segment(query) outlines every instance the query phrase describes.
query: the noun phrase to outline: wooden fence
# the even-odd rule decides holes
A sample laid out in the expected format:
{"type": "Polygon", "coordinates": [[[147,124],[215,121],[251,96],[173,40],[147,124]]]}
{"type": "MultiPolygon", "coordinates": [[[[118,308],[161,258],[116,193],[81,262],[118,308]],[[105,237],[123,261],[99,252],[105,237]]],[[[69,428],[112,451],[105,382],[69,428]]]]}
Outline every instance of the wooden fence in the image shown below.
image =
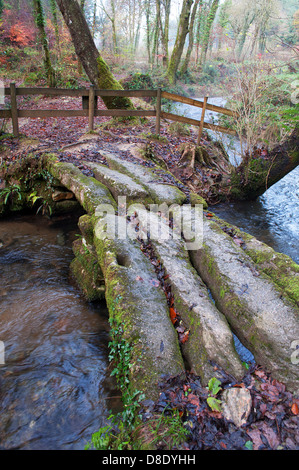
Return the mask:
{"type": "Polygon", "coordinates": [[[35,88],[16,87],[14,83],[10,83],[10,87],[4,89],[5,96],[10,96],[10,109],[0,110],[0,118],[12,118],[13,131],[14,137],[19,137],[19,118],[73,117],[84,116],[88,117],[89,123],[89,130],[94,130],[94,117],[99,116],[148,117],[156,117],[156,134],[160,135],[160,124],[162,119],[180,122],[199,127],[198,140],[199,143],[203,128],[209,129],[215,131],[235,135],[234,131],[225,127],[209,123],[204,122],[205,112],[209,110],[236,118],[237,114],[231,110],[214,105],[208,104],[208,97],[205,97],[204,102],[159,90],[106,90],[96,89],[93,85],[89,88],[75,89],[35,88]],[[42,110],[38,109],[34,110],[18,109],[17,100],[17,96],[25,96],[23,95],[31,96],[36,95],[82,97],[82,109],[62,110],[50,109],[42,110]],[[107,96],[147,98],[146,97],[156,98],[156,104],[154,109],[150,110],[114,109],[109,109],[101,110],[97,109],[97,96],[103,97],[107,96]],[[201,120],[197,120],[162,111],[161,103],[163,98],[201,108],[202,110],[201,120]]]}

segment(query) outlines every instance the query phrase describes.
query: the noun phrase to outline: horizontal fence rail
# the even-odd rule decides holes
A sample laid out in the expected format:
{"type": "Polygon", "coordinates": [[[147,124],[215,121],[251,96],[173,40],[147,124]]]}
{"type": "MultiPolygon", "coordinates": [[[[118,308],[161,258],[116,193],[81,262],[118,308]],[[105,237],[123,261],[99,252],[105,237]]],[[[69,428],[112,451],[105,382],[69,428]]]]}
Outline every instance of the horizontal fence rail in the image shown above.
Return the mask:
{"type": "Polygon", "coordinates": [[[180,122],[195,126],[199,128],[198,139],[199,144],[203,128],[209,129],[213,131],[235,135],[236,133],[232,130],[219,125],[204,122],[205,113],[206,109],[232,117],[236,119],[239,115],[231,110],[210,104],[208,104],[208,97],[205,97],[204,102],[185,97],[158,89],[156,90],[106,90],[96,89],[93,85],[88,88],[70,89],[16,87],[14,83],[10,83],[10,87],[5,87],[4,92],[5,96],[10,96],[10,109],[0,110],[0,118],[8,119],[12,119],[13,133],[15,137],[19,137],[19,127],[18,118],[24,118],[73,117],[87,117],[89,120],[89,130],[94,130],[94,118],[99,116],[126,117],[156,117],[156,134],[160,135],[160,128],[161,118],[168,120],[180,122]],[[17,100],[17,96],[32,96],[34,95],[57,96],[82,97],[82,109],[66,110],[48,109],[44,110],[36,109],[28,110],[18,109],[17,100]],[[109,109],[101,110],[97,109],[97,97],[106,97],[104,96],[121,97],[156,98],[156,102],[155,109],[149,110],[121,109],[109,109]],[[178,102],[197,107],[202,108],[201,121],[174,114],[165,112],[161,108],[162,98],[178,102]]]}
{"type": "MultiPolygon", "coordinates": [[[[202,108],[203,108],[204,103],[200,101],[193,99],[181,96],[182,95],[173,94],[168,92],[162,91],[162,98],[170,99],[170,100],[197,107],[202,108]]],[[[210,104],[206,104],[206,109],[223,114],[237,118],[238,114],[237,113],[231,110],[218,106],[210,104]]]]}

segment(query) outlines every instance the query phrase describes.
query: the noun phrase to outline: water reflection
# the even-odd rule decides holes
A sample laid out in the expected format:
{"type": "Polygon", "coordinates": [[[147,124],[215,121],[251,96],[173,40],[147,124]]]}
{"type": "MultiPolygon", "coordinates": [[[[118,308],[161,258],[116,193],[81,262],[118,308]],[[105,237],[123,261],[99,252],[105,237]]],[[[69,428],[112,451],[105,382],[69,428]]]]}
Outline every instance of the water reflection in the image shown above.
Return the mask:
{"type": "Polygon", "coordinates": [[[0,339],[5,343],[5,365],[0,366],[0,407],[1,411],[0,434],[0,449],[82,449],[93,433],[103,425],[111,409],[117,410],[121,405],[116,397],[115,383],[111,380],[107,362],[109,334],[108,316],[105,304],[88,304],[82,297],[79,291],[68,279],[68,269],[72,256],[71,244],[78,230],[71,220],[52,221],[28,216],[0,222],[0,271],[1,275],[0,292],[0,339]]]}

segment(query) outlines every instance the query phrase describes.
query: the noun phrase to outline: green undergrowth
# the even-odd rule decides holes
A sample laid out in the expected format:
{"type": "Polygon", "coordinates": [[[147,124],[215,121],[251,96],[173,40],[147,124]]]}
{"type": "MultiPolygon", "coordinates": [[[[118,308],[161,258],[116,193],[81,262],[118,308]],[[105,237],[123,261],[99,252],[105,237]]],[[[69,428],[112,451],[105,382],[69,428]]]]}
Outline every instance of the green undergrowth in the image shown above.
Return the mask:
{"type": "Polygon", "coordinates": [[[132,346],[128,340],[124,338],[124,332],[123,325],[117,320],[110,320],[111,330],[111,340],[109,344],[109,359],[114,366],[111,375],[115,377],[117,383],[122,395],[123,410],[116,414],[111,414],[108,419],[108,424],[92,434],[91,441],[86,445],[85,450],[95,449],[96,450],[103,450],[108,449],[115,450],[132,449],[136,448],[136,443],[133,442],[132,435],[138,421],[138,410],[140,406],[140,401],[144,399],[144,394],[140,391],[131,389],[130,384],[130,370],[132,366],[132,346]]]}
{"type": "Polygon", "coordinates": [[[130,379],[132,364],[132,350],[133,346],[124,336],[124,327],[118,319],[110,320],[111,330],[111,340],[109,344],[109,359],[114,366],[111,375],[115,377],[122,396],[123,410],[108,417],[106,425],[102,427],[96,432],[92,434],[91,439],[85,446],[85,450],[155,450],[159,445],[169,450],[174,448],[178,448],[180,444],[186,440],[189,432],[184,425],[180,416],[179,411],[175,409],[169,410],[164,410],[160,413],[156,413],[144,423],[140,414],[142,401],[146,397],[141,391],[132,389],[130,379]]]}

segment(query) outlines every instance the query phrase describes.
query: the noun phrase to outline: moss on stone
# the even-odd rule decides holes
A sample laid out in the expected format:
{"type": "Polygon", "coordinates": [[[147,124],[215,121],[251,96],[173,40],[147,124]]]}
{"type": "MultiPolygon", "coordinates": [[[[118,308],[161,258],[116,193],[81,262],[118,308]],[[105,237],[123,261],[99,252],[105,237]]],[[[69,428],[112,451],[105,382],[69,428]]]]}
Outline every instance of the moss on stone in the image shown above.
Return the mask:
{"type": "Polygon", "coordinates": [[[190,204],[193,206],[197,204],[202,205],[204,210],[208,209],[208,204],[203,197],[202,198],[199,194],[192,192],[190,194],[190,204]]]}
{"type": "Polygon", "coordinates": [[[259,271],[267,275],[281,290],[282,294],[299,306],[299,265],[293,261],[290,257],[282,253],[277,252],[269,246],[259,240],[255,237],[241,230],[235,226],[214,215],[213,219],[220,228],[221,230],[228,229],[234,234],[244,240],[244,244],[240,246],[251,258],[259,271]]]}
{"type": "Polygon", "coordinates": [[[81,232],[87,243],[91,245],[93,244],[93,239],[94,235],[93,231],[94,229],[94,225],[93,219],[90,215],[86,214],[84,214],[79,218],[78,225],[81,232]]]}
{"type": "Polygon", "coordinates": [[[105,279],[106,291],[105,295],[110,319],[123,327],[123,338],[128,340],[132,346],[132,367],[130,371],[130,380],[132,384],[132,389],[143,391],[147,397],[158,397],[157,385],[162,373],[180,373],[183,369],[183,362],[175,332],[170,321],[166,298],[161,290],[153,286],[150,282],[155,275],[153,268],[148,260],[141,252],[138,241],[129,240],[123,241],[104,239],[95,236],[94,242],[97,254],[105,279]],[[163,335],[164,353],[160,351],[160,339],[163,335]]]}
{"type": "Polygon", "coordinates": [[[92,246],[89,247],[85,244],[84,239],[78,239],[73,244],[73,250],[75,257],[70,266],[71,272],[77,283],[88,300],[91,301],[103,299],[105,294],[105,285],[103,276],[96,254],[95,254],[92,246]]]}
{"type": "Polygon", "coordinates": [[[59,162],[50,155],[46,158],[45,163],[49,171],[55,178],[59,179],[66,188],[73,192],[76,198],[80,203],[86,212],[90,214],[94,214],[98,206],[102,204],[108,204],[116,208],[115,202],[109,190],[102,184],[94,178],[85,176],[77,167],[70,163],[59,162]]]}
{"type": "Polygon", "coordinates": [[[104,299],[105,293],[105,285],[96,285],[93,273],[91,273],[83,266],[78,258],[75,258],[70,265],[70,270],[73,277],[88,301],[93,301],[101,299],[104,299]]]}

